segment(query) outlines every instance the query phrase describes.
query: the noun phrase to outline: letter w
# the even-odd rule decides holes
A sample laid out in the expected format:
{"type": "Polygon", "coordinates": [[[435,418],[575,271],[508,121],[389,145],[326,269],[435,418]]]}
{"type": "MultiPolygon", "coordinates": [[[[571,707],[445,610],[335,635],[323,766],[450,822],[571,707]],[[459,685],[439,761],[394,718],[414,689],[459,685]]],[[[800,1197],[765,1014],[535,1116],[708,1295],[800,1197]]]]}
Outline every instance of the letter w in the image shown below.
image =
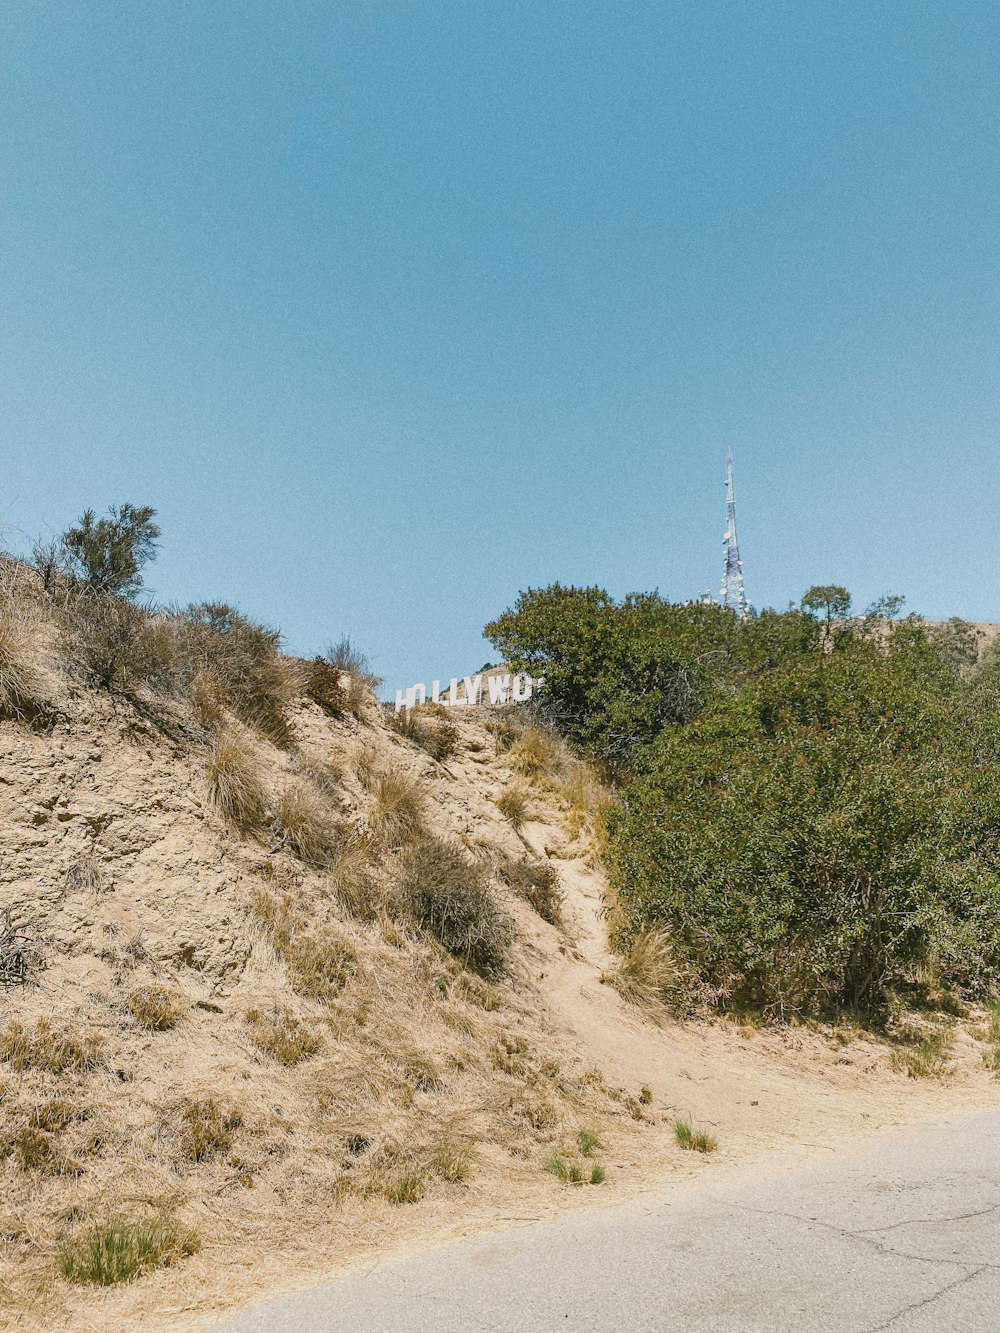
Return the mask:
{"type": "Polygon", "coordinates": [[[508,700],[508,693],[510,681],[510,674],[502,676],[492,676],[488,678],[489,692],[489,700],[491,705],[506,704],[508,700]]]}

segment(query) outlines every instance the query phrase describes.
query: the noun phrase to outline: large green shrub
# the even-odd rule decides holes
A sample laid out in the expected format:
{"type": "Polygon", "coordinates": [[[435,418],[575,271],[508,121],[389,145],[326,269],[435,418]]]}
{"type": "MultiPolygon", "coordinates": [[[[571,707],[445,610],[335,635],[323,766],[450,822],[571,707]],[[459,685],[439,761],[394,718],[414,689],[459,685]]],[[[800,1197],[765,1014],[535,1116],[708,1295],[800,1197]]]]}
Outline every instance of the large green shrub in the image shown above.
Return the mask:
{"type": "Polygon", "coordinates": [[[904,624],[885,646],[842,637],[835,652],[796,656],[727,699],[720,698],[693,724],[662,733],[609,819],[611,873],[621,909],[624,940],[649,926],[669,925],[676,951],[708,994],[786,1011],[844,1005],[878,1009],[894,989],[929,983],[981,994],[994,986],[1000,967],[1000,769],[973,761],[968,746],[983,731],[959,684],[919,629],[904,624]]]}

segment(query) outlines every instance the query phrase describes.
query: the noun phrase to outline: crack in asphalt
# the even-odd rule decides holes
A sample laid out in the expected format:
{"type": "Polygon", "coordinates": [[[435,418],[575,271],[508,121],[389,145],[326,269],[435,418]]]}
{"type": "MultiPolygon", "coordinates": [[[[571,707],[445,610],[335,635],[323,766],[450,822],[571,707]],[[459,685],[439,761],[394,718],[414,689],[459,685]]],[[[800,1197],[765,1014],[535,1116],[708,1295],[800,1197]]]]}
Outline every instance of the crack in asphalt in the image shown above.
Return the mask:
{"type": "Polygon", "coordinates": [[[988,1269],[996,1267],[990,1264],[981,1264],[971,1271],[944,1286],[937,1291],[922,1299],[908,1304],[891,1316],[887,1321],[871,1327],[865,1333],[884,1333],[905,1316],[917,1310],[931,1305],[950,1292],[964,1285],[975,1278],[988,1269]]]}

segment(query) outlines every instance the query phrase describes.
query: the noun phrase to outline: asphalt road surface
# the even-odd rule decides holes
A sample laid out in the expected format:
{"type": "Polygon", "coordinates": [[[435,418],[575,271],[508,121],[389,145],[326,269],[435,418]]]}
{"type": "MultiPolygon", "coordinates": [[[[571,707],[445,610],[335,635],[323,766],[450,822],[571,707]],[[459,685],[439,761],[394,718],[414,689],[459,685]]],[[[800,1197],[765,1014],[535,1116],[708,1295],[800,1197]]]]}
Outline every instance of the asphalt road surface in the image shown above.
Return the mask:
{"type": "Polygon", "coordinates": [[[811,1333],[925,1333],[1000,1329],[1000,1113],[988,1112],[917,1129],[899,1130],[819,1153],[820,1160],[715,1174],[711,1160],[695,1183],[610,1208],[582,1210],[551,1222],[525,1226],[379,1265],[375,1270],[249,1308],[224,1326],[228,1333],[376,1333],[399,1330],[409,1333],[506,1333],[683,1331],[687,1333],[811,1333]]]}

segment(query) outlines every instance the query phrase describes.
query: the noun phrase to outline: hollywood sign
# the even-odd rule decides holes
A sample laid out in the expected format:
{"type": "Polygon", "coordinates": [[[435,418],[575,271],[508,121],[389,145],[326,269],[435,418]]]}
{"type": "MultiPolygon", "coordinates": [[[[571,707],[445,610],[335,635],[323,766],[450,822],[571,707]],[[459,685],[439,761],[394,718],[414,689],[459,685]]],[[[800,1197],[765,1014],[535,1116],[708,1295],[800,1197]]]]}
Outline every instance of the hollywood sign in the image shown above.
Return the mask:
{"type": "MultiPolygon", "coordinates": [[[[526,702],[544,686],[545,677],[534,678],[525,674],[497,674],[486,676],[487,690],[485,696],[483,689],[484,674],[480,673],[473,677],[464,677],[462,682],[463,694],[459,697],[459,678],[451,678],[447,691],[442,694],[440,681],[433,682],[429,698],[430,703],[452,707],[477,706],[486,702],[487,694],[489,706],[496,706],[526,702]]],[[[425,683],[418,683],[403,690],[396,690],[395,713],[429,702],[425,683]]]]}

